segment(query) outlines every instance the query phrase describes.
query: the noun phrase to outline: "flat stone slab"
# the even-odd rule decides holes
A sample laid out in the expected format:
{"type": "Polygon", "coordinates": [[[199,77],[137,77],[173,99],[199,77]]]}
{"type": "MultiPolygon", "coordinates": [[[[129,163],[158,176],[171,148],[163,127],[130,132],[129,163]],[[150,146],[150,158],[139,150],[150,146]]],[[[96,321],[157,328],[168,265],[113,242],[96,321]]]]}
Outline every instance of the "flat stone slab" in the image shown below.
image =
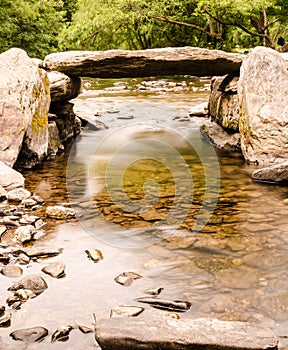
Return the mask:
{"type": "Polygon", "coordinates": [[[230,73],[239,71],[244,55],[229,53],[218,50],[212,50],[193,47],[179,47],[175,48],[164,48],[132,51],[128,50],[86,51],[68,51],[49,54],[45,59],[43,64],[46,69],[50,70],[59,71],[72,76],[105,78],[144,77],[164,75],[180,75],[185,74],[197,76],[201,76],[224,75],[230,73]]]}
{"type": "Polygon", "coordinates": [[[252,175],[252,179],[256,181],[283,184],[287,184],[288,182],[288,161],[287,161],[280,164],[278,164],[260,169],[255,170],[252,175]]]}
{"type": "Polygon", "coordinates": [[[277,343],[277,339],[270,329],[262,327],[252,323],[240,322],[221,321],[216,319],[208,319],[204,318],[179,320],[170,318],[166,320],[160,317],[157,319],[151,320],[137,320],[130,318],[116,318],[101,320],[95,325],[95,337],[102,350],[135,350],[139,349],[144,350],[175,350],[194,349],[216,350],[252,349],[250,350],[278,349],[277,343]]]}

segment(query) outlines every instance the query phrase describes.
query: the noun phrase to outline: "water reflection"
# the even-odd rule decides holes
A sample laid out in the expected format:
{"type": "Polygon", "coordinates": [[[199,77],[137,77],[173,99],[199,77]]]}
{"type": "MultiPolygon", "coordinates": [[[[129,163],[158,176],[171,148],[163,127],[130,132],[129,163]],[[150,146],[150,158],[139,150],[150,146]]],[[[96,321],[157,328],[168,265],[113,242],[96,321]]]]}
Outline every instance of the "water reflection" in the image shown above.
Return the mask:
{"type": "MultiPolygon", "coordinates": [[[[206,199],[203,187],[203,167],[198,157],[183,144],[174,145],[183,158],[183,163],[176,165],[172,173],[162,160],[144,159],[148,145],[140,141],[138,145],[144,156],[137,162],[132,162],[123,175],[123,186],[129,201],[142,201],[145,197],[149,207],[156,206],[164,216],[173,204],[175,185],[172,174],[178,171],[180,179],[184,170],[192,174],[193,186],[184,185],[181,193],[190,197],[176,208],[188,213],[178,226],[156,225],[157,220],[148,220],[129,209],[127,217],[115,207],[114,199],[118,189],[102,187],[106,175],[107,155],[111,154],[111,149],[101,149],[91,163],[91,154],[95,154],[95,139],[112,130],[98,132],[88,130],[83,133],[70,153],[70,187],[69,198],[66,189],[66,167],[68,152],[52,162],[48,162],[40,169],[26,174],[26,184],[29,189],[44,197],[47,205],[71,201],[82,215],[80,219],[82,226],[76,221],[56,227],[51,221],[47,236],[36,242],[36,246],[46,245],[64,248],[62,259],[67,265],[66,278],[60,281],[47,277],[49,288],[40,296],[24,304],[21,310],[14,313],[12,327],[2,332],[6,336],[15,329],[42,325],[54,331],[59,325],[80,322],[89,326],[93,323],[93,312],[100,318],[108,318],[112,307],[122,305],[135,305],[143,289],[163,286],[163,297],[175,300],[185,299],[192,302],[191,310],[180,317],[213,317],[225,320],[237,320],[261,323],[272,327],[278,335],[287,336],[288,302],[288,224],[287,207],[283,203],[283,199],[288,197],[287,187],[261,185],[251,181],[250,175],[253,169],[244,164],[243,159],[239,156],[230,157],[218,154],[221,173],[221,189],[211,187],[212,201],[217,197],[217,204],[207,223],[200,231],[194,229],[195,217],[202,216],[206,221],[205,212],[200,212],[206,199]],[[112,279],[124,271],[134,271],[144,276],[128,288],[116,284],[112,279]],[[84,254],[85,249],[94,247],[103,251],[104,259],[100,264],[92,264],[84,254]],[[147,176],[151,181],[144,186],[147,176]],[[89,164],[93,182],[87,168],[89,164]]],[[[76,108],[83,109],[91,116],[109,103],[111,108],[117,107],[123,114],[137,111],[137,117],[131,121],[118,119],[110,114],[102,118],[113,130],[124,124],[134,123],[137,118],[162,125],[181,130],[181,134],[193,134],[199,148],[204,146],[200,140],[197,123],[192,121],[181,123],[173,120],[174,116],[187,113],[187,95],[170,98],[168,94],[157,101],[139,97],[125,97],[101,98],[78,99],[76,108]]],[[[94,348],[93,337],[72,333],[68,344],[53,343],[53,349],[81,348],[94,348]]],[[[110,176],[131,156],[128,148],[113,166],[110,176]]],[[[8,295],[7,289],[12,282],[1,276],[1,286],[4,300],[8,295]]],[[[26,268],[31,273],[40,271],[45,262],[41,261],[26,268]]],[[[162,311],[147,308],[140,317],[148,317],[153,313],[162,311]]],[[[49,339],[40,344],[43,349],[50,349],[49,339]]],[[[163,131],[152,135],[158,142],[163,136],[163,131]]],[[[136,141],[144,137],[138,129],[136,141]]],[[[115,149],[116,141],[108,145],[115,149]]],[[[209,176],[213,177],[213,165],[209,176]]]]}

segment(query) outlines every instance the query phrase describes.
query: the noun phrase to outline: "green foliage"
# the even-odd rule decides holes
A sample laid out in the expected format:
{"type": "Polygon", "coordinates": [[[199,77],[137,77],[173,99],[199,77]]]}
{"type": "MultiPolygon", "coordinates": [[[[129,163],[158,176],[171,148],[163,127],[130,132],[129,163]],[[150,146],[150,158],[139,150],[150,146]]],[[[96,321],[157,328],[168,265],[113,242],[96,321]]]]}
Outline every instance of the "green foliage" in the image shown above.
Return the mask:
{"type": "Polygon", "coordinates": [[[75,9],[74,1],[50,0],[0,0],[0,51],[2,52],[12,47],[18,47],[23,49],[32,57],[43,57],[49,52],[57,49],[58,45],[58,40],[57,36],[62,29],[65,21],[68,21],[75,9]]]}

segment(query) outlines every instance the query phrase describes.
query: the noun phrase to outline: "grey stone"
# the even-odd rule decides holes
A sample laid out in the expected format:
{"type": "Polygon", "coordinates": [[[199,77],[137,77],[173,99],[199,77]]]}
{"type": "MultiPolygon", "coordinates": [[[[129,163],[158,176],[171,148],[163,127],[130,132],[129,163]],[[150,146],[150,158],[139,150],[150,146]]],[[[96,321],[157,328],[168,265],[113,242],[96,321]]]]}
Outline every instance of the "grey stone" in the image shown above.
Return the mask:
{"type": "Polygon", "coordinates": [[[132,272],[122,272],[124,273],[120,274],[114,278],[114,281],[118,283],[119,284],[126,286],[130,286],[133,282],[134,280],[142,278],[142,276],[136,273],[132,272]]]}
{"type": "Polygon", "coordinates": [[[135,306],[121,306],[111,309],[110,316],[111,318],[120,317],[135,317],[139,315],[145,310],[143,307],[135,306]]]}
{"type": "Polygon", "coordinates": [[[60,72],[54,71],[48,71],[48,77],[50,85],[50,89],[51,99],[52,102],[61,102],[70,100],[77,97],[81,91],[81,79],[78,77],[72,77],[60,72]]]}
{"type": "Polygon", "coordinates": [[[19,227],[15,230],[13,240],[23,243],[28,242],[32,240],[35,232],[35,227],[31,225],[24,225],[26,226],[21,226],[19,227]]]}
{"type": "Polygon", "coordinates": [[[252,179],[256,181],[265,182],[269,182],[283,184],[288,182],[288,161],[285,162],[280,164],[278,164],[274,165],[260,169],[255,170],[252,174],[252,179]]]}
{"type": "Polygon", "coordinates": [[[22,268],[19,267],[15,265],[9,265],[2,267],[1,272],[1,274],[2,274],[7,277],[16,278],[17,276],[17,278],[21,276],[23,272],[22,268]]]}
{"type": "Polygon", "coordinates": [[[145,320],[130,318],[112,318],[104,320],[100,320],[95,326],[95,337],[102,350],[135,350],[140,349],[155,350],[159,349],[172,350],[196,349],[218,350],[263,349],[278,349],[277,344],[277,339],[270,329],[251,323],[222,321],[215,319],[188,319],[180,320],[169,318],[156,318],[145,320]]]}
{"type": "Polygon", "coordinates": [[[209,98],[209,115],[212,121],[214,121],[224,128],[231,132],[239,132],[239,108],[237,90],[237,83],[239,78],[236,74],[232,74],[222,77],[213,77],[211,87],[211,92],[209,98]]]}
{"type": "Polygon", "coordinates": [[[93,51],[69,51],[49,54],[44,61],[44,66],[49,69],[62,72],[69,75],[90,77],[107,78],[139,77],[187,74],[197,76],[223,75],[232,72],[239,71],[244,55],[234,54],[218,50],[211,50],[192,47],[180,47],[178,48],[163,48],[133,51],[125,50],[93,51]]]}
{"type": "Polygon", "coordinates": [[[53,156],[57,154],[60,151],[64,149],[64,147],[61,142],[58,127],[57,129],[57,125],[55,121],[50,121],[48,125],[49,135],[48,152],[47,150],[48,156],[53,156]]]}
{"type": "Polygon", "coordinates": [[[225,152],[241,152],[240,137],[239,133],[229,133],[226,131],[218,124],[209,120],[202,124],[200,129],[202,137],[207,141],[211,143],[218,149],[225,152]]]}
{"type": "Polygon", "coordinates": [[[19,187],[23,187],[25,182],[25,180],[22,174],[11,168],[1,161],[0,162],[0,185],[6,190],[11,190],[19,187]]]}
{"type": "Polygon", "coordinates": [[[74,210],[74,209],[62,206],[48,206],[46,210],[46,214],[48,218],[49,217],[56,219],[64,219],[75,218],[76,214],[76,213],[74,210]]]}
{"type": "Polygon", "coordinates": [[[46,328],[37,326],[39,327],[35,327],[17,330],[9,334],[14,340],[29,342],[38,342],[40,341],[48,335],[48,331],[46,328]]]}
{"type": "Polygon", "coordinates": [[[272,49],[264,47],[256,47],[251,51],[243,62],[240,72],[240,78],[238,84],[238,89],[240,112],[239,128],[241,139],[241,145],[243,154],[247,162],[254,163],[261,165],[270,165],[279,163],[285,161],[288,157],[288,146],[287,142],[288,136],[288,74],[285,62],[279,53],[272,49]]]}
{"type": "Polygon", "coordinates": [[[63,262],[59,261],[51,263],[43,268],[42,269],[43,272],[55,278],[60,278],[65,276],[65,270],[66,266],[63,262]]]}
{"type": "Polygon", "coordinates": [[[206,117],[208,113],[208,103],[206,102],[204,102],[195,106],[190,107],[189,112],[188,112],[190,117],[196,116],[197,117],[206,117]]]}
{"type": "Polygon", "coordinates": [[[48,288],[46,281],[40,276],[38,275],[33,275],[33,274],[25,277],[11,286],[8,290],[11,291],[16,291],[20,289],[26,289],[30,290],[36,294],[37,295],[41,294],[44,290],[48,288]]]}
{"type": "Polygon", "coordinates": [[[31,197],[31,192],[23,188],[15,188],[17,189],[10,190],[7,194],[7,199],[10,201],[20,202],[31,197]]]}
{"type": "Polygon", "coordinates": [[[46,72],[36,66],[23,50],[17,48],[13,48],[0,54],[0,74],[1,78],[0,85],[0,159],[9,166],[13,166],[17,159],[21,164],[35,164],[45,156],[48,145],[48,112],[50,101],[49,83],[46,72]]]}

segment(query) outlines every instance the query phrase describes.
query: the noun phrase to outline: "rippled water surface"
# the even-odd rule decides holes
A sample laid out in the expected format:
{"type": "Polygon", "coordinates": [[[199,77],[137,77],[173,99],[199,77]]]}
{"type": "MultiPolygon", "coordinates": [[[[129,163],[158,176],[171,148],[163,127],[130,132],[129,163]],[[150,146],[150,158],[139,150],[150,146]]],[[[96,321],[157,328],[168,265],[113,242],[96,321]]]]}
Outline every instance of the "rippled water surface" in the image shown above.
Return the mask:
{"type": "MultiPolygon", "coordinates": [[[[60,325],[77,323],[89,326],[93,325],[93,313],[98,318],[108,318],[112,307],[123,305],[137,305],[136,298],[142,296],[142,291],[148,288],[163,287],[163,298],[175,300],[190,300],[192,308],[180,316],[184,318],[210,317],[226,320],[237,320],[261,323],[273,328],[279,336],[288,336],[288,208],[282,201],[288,197],[287,187],[264,185],[250,181],[253,168],[245,165],[241,156],[237,154],[229,155],[217,153],[201,140],[199,129],[201,120],[187,118],[189,107],[208,100],[208,92],[171,92],[136,94],[118,92],[106,95],[90,90],[75,100],[75,110],[89,119],[91,123],[66,153],[44,164],[41,168],[25,174],[27,188],[43,197],[47,205],[69,203],[78,211],[78,219],[62,224],[49,221],[46,227],[46,235],[34,244],[64,248],[62,255],[49,261],[62,259],[67,265],[65,278],[58,280],[45,276],[49,288],[43,294],[27,302],[13,315],[11,327],[0,330],[4,340],[13,344],[8,335],[12,330],[41,325],[53,331],[60,325]],[[115,283],[114,278],[123,271],[134,271],[144,276],[128,288],[115,283]],[[102,251],[104,260],[96,264],[86,258],[85,249],[96,248],[102,251]],[[96,131],[93,125],[97,120],[109,128],[96,131]]],[[[97,349],[93,335],[84,335],[74,329],[67,343],[49,344],[48,338],[41,344],[41,349],[97,349]]],[[[2,304],[10,293],[5,291],[15,280],[2,276],[1,281],[1,298],[2,304]]],[[[40,272],[47,260],[29,265],[24,273],[40,272]]],[[[147,307],[141,318],[161,311],[147,307]]]]}

